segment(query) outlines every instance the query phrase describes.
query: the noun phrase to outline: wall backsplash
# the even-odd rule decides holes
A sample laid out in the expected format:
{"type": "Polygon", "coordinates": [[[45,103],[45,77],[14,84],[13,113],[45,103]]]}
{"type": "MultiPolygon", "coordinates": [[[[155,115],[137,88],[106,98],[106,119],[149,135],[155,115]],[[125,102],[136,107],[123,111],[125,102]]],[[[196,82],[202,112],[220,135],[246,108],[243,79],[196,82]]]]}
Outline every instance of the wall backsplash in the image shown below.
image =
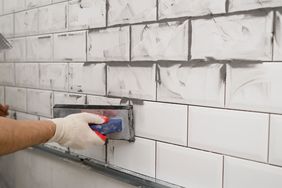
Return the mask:
{"type": "MultiPolygon", "coordinates": [[[[12,50],[0,53],[0,103],[10,104],[11,118],[14,113],[17,119],[44,119],[52,117],[52,108],[54,104],[119,104],[123,98],[139,100],[138,104],[133,102],[137,138],[135,143],[130,144],[118,141],[111,141],[107,147],[95,147],[81,151],[72,151],[89,157],[139,173],[185,187],[198,188],[282,188],[282,75],[282,0],[259,1],[255,0],[75,0],[0,0],[0,30],[9,40],[13,46],[12,50]]],[[[0,178],[4,179],[7,187],[79,187],[76,182],[86,181],[80,187],[132,187],[89,171],[81,167],[32,150],[27,150],[0,158],[0,178]],[[69,172],[63,175],[57,174],[56,169],[69,172]]],[[[68,149],[50,143],[48,147],[59,147],[64,150],[68,149]]]]}

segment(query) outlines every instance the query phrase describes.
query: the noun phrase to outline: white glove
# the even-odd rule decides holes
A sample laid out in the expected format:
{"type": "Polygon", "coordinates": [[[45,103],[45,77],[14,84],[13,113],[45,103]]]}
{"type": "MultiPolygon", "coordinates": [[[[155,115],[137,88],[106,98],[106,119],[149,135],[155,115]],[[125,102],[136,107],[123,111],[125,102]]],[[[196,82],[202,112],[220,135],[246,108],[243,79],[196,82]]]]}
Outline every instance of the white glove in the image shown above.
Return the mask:
{"type": "Polygon", "coordinates": [[[90,146],[97,145],[102,145],[104,144],[106,140],[106,136],[103,135],[98,132],[93,131],[89,126],[89,123],[102,124],[107,122],[108,118],[104,116],[89,113],[83,112],[84,113],[72,114],[64,118],[60,118],[52,119],[53,123],[56,125],[56,129],[55,134],[48,142],[56,142],[60,144],[61,145],[69,147],[75,149],[84,149],[90,146]]]}

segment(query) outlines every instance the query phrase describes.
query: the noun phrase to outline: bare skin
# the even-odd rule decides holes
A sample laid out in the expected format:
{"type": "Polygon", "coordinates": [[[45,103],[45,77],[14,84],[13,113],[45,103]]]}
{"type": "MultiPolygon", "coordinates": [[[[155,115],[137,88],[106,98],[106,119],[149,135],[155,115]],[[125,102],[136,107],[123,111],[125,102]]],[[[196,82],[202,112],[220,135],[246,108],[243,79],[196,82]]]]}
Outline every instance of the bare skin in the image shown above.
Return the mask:
{"type": "MultiPolygon", "coordinates": [[[[0,117],[0,155],[8,154],[31,146],[47,142],[51,138],[54,136],[56,128],[55,124],[51,121],[46,120],[46,121],[21,120],[15,120],[3,117],[0,117]]],[[[0,116],[8,115],[6,108],[0,108],[0,116]]]]}

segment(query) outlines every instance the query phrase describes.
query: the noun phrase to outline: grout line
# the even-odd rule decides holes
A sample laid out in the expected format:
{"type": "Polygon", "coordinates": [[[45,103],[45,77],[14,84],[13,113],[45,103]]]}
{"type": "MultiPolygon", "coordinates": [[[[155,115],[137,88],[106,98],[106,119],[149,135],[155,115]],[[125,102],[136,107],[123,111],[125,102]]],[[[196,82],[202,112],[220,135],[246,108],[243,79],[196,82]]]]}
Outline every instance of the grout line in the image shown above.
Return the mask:
{"type": "Polygon", "coordinates": [[[274,44],[276,33],[276,11],[274,11],[273,14],[272,32],[271,43],[271,50],[272,54],[271,55],[272,57],[271,58],[273,62],[274,58],[274,44]]]}
{"type": "Polygon", "coordinates": [[[105,14],[106,12],[105,19],[106,27],[110,26],[108,25],[109,23],[108,24],[109,14],[109,8],[110,8],[109,4],[109,0],[106,0],[105,6],[106,10],[105,14]]]}
{"type": "Polygon", "coordinates": [[[129,61],[131,64],[132,60],[132,28],[133,27],[129,26],[129,61]]]}
{"type": "Polygon", "coordinates": [[[191,55],[192,47],[192,22],[190,19],[188,22],[188,60],[189,62],[192,58],[192,53],[191,55]]]}
{"type": "Polygon", "coordinates": [[[157,158],[158,154],[157,150],[158,146],[157,145],[157,141],[155,141],[155,170],[154,174],[155,172],[154,177],[157,178],[157,158]]]}
{"type": "Polygon", "coordinates": [[[271,122],[271,114],[268,114],[268,134],[267,149],[267,162],[269,163],[270,148],[270,139],[271,133],[270,132],[271,128],[270,130],[271,122]]]}
{"type": "Polygon", "coordinates": [[[189,131],[190,133],[189,129],[190,127],[189,118],[190,120],[189,115],[189,107],[187,104],[187,123],[186,121],[187,129],[187,141],[186,145],[187,143],[187,147],[189,147],[189,131]]]}
{"type": "Polygon", "coordinates": [[[229,6],[230,2],[231,1],[227,0],[225,2],[225,12],[228,13],[229,13],[229,6]]]}
{"type": "Polygon", "coordinates": [[[221,176],[222,180],[222,188],[224,188],[224,184],[225,170],[225,157],[223,154],[222,159],[222,178],[221,176]]]}
{"type": "Polygon", "coordinates": [[[159,21],[159,0],[156,0],[156,21],[159,21]]]}

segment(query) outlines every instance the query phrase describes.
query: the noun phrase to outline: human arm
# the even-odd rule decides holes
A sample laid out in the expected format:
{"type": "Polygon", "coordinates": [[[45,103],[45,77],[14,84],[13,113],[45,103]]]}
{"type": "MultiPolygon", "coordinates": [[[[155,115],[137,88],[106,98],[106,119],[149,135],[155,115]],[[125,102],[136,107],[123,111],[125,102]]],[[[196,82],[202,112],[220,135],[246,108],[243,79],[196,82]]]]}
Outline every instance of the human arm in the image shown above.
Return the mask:
{"type": "Polygon", "coordinates": [[[94,123],[99,124],[104,123],[109,120],[105,117],[94,114],[84,113],[70,115],[64,118],[60,118],[49,120],[40,121],[24,120],[14,120],[6,118],[0,117],[0,155],[11,153],[31,146],[43,143],[50,142],[56,142],[64,146],[71,147],[77,149],[83,149],[91,145],[101,145],[105,143],[106,138],[98,133],[96,133],[89,128],[88,123],[94,123]]]}

